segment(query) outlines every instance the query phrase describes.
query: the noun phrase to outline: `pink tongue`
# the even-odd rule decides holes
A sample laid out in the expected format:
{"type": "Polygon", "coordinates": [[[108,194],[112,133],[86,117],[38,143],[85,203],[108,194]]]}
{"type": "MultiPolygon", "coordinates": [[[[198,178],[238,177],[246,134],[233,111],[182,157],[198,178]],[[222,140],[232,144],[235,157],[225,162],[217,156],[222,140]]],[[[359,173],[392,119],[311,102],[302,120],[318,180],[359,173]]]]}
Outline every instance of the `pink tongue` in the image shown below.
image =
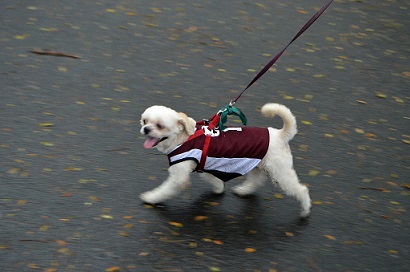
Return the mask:
{"type": "Polygon", "coordinates": [[[145,148],[150,149],[148,148],[153,148],[158,142],[158,140],[156,138],[148,137],[145,142],[144,145],[145,148]]]}

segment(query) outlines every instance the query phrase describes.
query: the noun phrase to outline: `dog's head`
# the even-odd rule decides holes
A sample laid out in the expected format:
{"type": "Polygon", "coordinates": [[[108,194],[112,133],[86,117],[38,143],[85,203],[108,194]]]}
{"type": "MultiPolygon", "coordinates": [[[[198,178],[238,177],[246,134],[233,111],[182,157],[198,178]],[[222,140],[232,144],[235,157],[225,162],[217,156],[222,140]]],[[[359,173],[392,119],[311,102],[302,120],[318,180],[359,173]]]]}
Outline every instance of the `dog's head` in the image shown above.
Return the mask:
{"type": "Polygon", "coordinates": [[[140,123],[142,127],[140,131],[142,135],[148,136],[143,146],[146,148],[151,148],[155,147],[162,152],[166,152],[181,144],[191,135],[195,132],[195,127],[196,123],[195,120],[180,112],[177,112],[167,107],[161,106],[151,106],[145,110],[141,117],[140,123]]]}

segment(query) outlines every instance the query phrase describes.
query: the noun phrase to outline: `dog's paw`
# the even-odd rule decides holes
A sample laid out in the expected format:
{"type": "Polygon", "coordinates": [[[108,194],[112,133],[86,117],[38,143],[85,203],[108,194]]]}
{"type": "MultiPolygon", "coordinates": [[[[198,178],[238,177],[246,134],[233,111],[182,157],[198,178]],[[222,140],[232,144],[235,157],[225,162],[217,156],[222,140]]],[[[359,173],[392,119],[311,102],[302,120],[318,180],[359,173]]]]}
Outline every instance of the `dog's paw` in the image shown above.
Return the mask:
{"type": "Polygon", "coordinates": [[[236,186],[232,188],[232,192],[238,196],[243,197],[251,194],[255,191],[253,190],[249,190],[249,187],[247,186],[243,186],[243,184],[236,186]]]}
{"type": "Polygon", "coordinates": [[[156,194],[150,191],[143,193],[140,195],[140,199],[145,203],[150,204],[156,204],[160,201],[157,200],[156,194]]]}
{"type": "Polygon", "coordinates": [[[309,217],[311,212],[311,209],[306,209],[308,210],[304,210],[300,213],[300,217],[304,219],[309,217]]]}
{"type": "Polygon", "coordinates": [[[223,194],[225,191],[225,186],[224,182],[219,183],[221,184],[215,185],[214,185],[213,189],[213,193],[216,194],[223,194]]]}

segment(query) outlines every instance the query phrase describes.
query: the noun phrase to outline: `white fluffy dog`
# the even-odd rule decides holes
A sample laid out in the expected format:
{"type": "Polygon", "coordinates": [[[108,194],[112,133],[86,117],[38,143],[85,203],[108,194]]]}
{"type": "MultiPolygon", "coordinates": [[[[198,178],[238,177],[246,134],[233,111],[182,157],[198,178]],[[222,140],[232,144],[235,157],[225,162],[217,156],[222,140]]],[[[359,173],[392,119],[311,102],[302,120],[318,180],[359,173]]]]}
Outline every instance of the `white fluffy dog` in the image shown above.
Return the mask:
{"type": "MultiPolygon", "coordinates": [[[[234,176],[247,175],[246,180],[241,184],[234,187],[233,192],[241,197],[254,193],[256,189],[264,184],[265,179],[269,177],[275,185],[279,186],[285,194],[295,197],[300,202],[301,208],[300,217],[308,217],[311,209],[311,202],[308,188],[300,183],[293,167],[293,161],[291,152],[288,142],[297,134],[296,119],[288,108],[281,104],[268,103],[262,107],[261,111],[264,116],[273,118],[277,114],[283,119],[283,128],[278,130],[270,127],[266,129],[256,128],[250,132],[251,136],[246,136],[244,132],[252,129],[247,127],[239,128],[229,128],[223,131],[213,131],[209,152],[220,152],[220,149],[227,149],[226,154],[215,158],[208,155],[204,168],[200,175],[213,186],[213,192],[219,194],[224,192],[224,181],[231,179],[231,176],[225,179],[220,177],[231,174],[224,172],[234,172],[234,176]],[[250,149],[246,152],[262,148],[263,144],[267,147],[258,158],[249,158],[245,155],[240,155],[240,159],[232,158],[231,153],[241,152],[237,149],[250,149]],[[216,139],[223,141],[228,132],[243,142],[237,144],[231,137],[218,145],[216,139]],[[217,145],[216,150],[211,151],[212,147],[217,145]],[[259,136],[259,132],[265,136],[259,136]]],[[[141,117],[141,133],[147,137],[143,147],[148,148],[156,147],[160,151],[167,154],[170,161],[169,176],[159,187],[144,193],[140,197],[145,203],[156,204],[173,197],[189,183],[190,173],[197,170],[202,151],[197,148],[187,148],[175,155],[169,155],[182,146],[186,145],[187,139],[198,129],[204,129],[196,126],[195,120],[184,114],[163,106],[152,106],[145,110],[141,117]],[[186,158],[182,158],[179,153],[188,154],[186,158]]]]}

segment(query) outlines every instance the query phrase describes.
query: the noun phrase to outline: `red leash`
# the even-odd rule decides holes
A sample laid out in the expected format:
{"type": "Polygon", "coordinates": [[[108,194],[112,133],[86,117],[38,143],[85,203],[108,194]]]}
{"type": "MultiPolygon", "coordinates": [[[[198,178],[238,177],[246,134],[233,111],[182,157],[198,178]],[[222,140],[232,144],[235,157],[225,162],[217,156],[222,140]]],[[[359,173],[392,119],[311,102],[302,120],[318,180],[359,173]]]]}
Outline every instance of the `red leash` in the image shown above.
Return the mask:
{"type": "Polygon", "coordinates": [[[235,99],[230,102],[230,106],[236,103],[237,101],[247,89],[251,86],[261,77],[266,73],[269,69],[280,57],[289,46],[300,36],[317,20],[330,5],[333,1],[334,0],[330,0],[327,4],[322,7],[301,29],[295,36],[288,44],[284,49],[283,49],[268,63],[254,78],[247,86],[235,99]]]}
{"type": "MultiPolygon", "coordinates": [[[[212,131],[220,122],[222,112],[229,111],[228,107],[233,108],[233,106],[239,99],[247,89],[253,85],[256,81],[264,75],[281,56],[287,48],[309,28],[324,12],[330,5],[334,1],[331,0],[321,8],[301,29],[287,45],[259,72],[241,93],[234,99],[223,109],[209,119],[209,121],[198,121],[196,126],[207,126],[207,131],[212,131]]],[[[191,140],[205,134],[204,144],[202,152],[201,159],[197,168],[197,171],[202,172],[204,168],[209,147],[212,136],[206,133],[204,128],[198,129],[195,133],[188,138],[187,141],[191,140]]]]}

